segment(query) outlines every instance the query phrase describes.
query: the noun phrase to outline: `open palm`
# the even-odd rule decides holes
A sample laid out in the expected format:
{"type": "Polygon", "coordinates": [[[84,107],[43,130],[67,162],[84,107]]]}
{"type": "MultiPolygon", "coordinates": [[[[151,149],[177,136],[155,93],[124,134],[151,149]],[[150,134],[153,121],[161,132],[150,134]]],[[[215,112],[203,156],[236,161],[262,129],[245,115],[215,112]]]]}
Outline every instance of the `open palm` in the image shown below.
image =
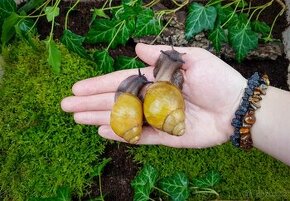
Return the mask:
{"type": "MultiPolygon", "coordinates": [[[[144,127],[143,132],[138,144],[161,144],[174,147],[199,148],[212,146],[226,142],[233,131],[230,123],[236,109],[242,96],[247,81],[236,71],[217,57],[205,50],[198,48],[177,47],[173,49],[186,54],[182,57],[185,62],[183,66],[184,81],[182,93],[185,99],[186,113],[186,133],[182,136],[173,136],[148,126],[144,127]]],[[[125,140],[114,134],[109,125],[110,119],[110,112],[114,103],[114,94],[121,81],[133,74],[137,74],[137,69],[132,69],[115,72],[105,75],[77,82],[73,87],[74,96],[68,97],[63,100],[61,104],[64,111],[73,112],[75,121],[82,124],[99,125],[99,134],[105,138],[122,141],[125,140]]],[[[138,57],[151,66],[141,70],[149,80],[153,80],[153,67],[160,54],[160,50],[170,50],[171,46],[158,46],[139,44],[135,47],[138,57]]]]}

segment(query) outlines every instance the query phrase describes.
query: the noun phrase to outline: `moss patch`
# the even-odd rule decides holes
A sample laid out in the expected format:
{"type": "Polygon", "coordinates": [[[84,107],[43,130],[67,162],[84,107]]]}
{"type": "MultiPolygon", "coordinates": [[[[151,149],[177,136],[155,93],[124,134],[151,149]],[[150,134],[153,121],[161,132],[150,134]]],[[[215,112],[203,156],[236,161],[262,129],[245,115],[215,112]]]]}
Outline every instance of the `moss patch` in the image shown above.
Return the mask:
{"type": "MultiPolygon", "coordinates": [[[[247,153],[233,147],[230,143],[212,148],[199,150],[189,149],[178,149],[161,146],[141,146],[130,150],[130,152],[134,157],[135,161],[143,164],[148,163],[157,168],[162,176],[167,176],[179,170],[185,171],[190,178],[196,178],[202,176],[211,170],[217,170],[221,175],[222,181],[213,188],[220,194],[220,199],[229,200],[290,200],[290,167],[257,150],[254,150],[247,153]]],[[[207,197],[198,196],[198,200],[209,199],[208,194],[207,197]]],[[[196,196],[192,195],[190,200],[197,200],[196,196]]]]}
{"type": "Polygon", "coordinates": [[[58,75],[54,74],[46,62],[47,58],[47,53],[43,44],[39,42],[39,48],[36,52],[23,42],[19,42],[14,44],[4,53],[4,58],[6,62],[5,71],[0,90],[0,131],[0,186],[2,196],[7,200],[26,200],[30,197],[51,197],[56,191],[59,186],[66,186],[71,188],[77,195],[81,196],[84,187],[90,183],[90,175],[94,170],[94,166],[99,162],[101,153],[105,150],[105,142],[96,134],[97,130],[95,126],[82,126],[75,123],[71,114],[64,113],[60,107],[60,102],[62,98],[71,94],[71,87],[76,81],[100,74],[94,70],[94,64],[82,59],[75,55],[71,55],[63,46],[59,45],[62,54],[61,73],[58,75]]]}

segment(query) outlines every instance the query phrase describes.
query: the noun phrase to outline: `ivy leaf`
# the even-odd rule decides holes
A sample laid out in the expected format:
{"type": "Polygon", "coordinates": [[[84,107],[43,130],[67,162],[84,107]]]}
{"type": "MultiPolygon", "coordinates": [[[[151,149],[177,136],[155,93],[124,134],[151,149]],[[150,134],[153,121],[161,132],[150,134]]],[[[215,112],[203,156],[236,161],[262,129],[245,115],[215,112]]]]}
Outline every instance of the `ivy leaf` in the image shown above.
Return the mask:
{"type": "Polygon", "coordinates": [[[53,19],[59,15],[59,9],[60,11],[59,7],[46,6],[48,7],[45,8],[46,19],[47,17],[48,22],[51,22],[53,19]]]}
{"type": "Polygon", "coordinates": [[[106,43],[111,43],[111,47],[114,48],[119,44],[125,44],[128,40],[133,29],[134,29],[134,25],[135,25],[133,20],[123,21],[104,19],[99,19],[94,21],[86,37],[87,42],[92,43],[97,43],[101,42],[106,43]]]}
{"type": "Polygon", "coordinates": [[[188,188],[189,182],[187,177],[184,173],[180,172],[178,172],[170,176],[165,178],[160,181],[160,187],[169,194],[173,201],[185,201],[189,196],[189,186],[188,188]]]}
{"type": "Polygon", "coordinates": [[[158,174],[156,169],[150,165],[144,165],[143,169],[137,174],[131,183],[132,188],[133,186],[134,192],[134,201],[146,201],[150,199],[150,194],[152,191],[152,189],[155,185],[157,180],[158,174]]]}
{"type": "Polygon", "coordinates": [[[221,48],[221,44],[227,42],[228,40],[227,41],[227,36],[224,31],[221,27],[222,26],[217,26],[210,34],[208,38],[212,42],[214,47],[217,52],[220,52],[221,48]]]}
{"type": "Polygon", "coordinates": [[[60,73],[61,59],[61,53],[59,49],[57,48],[56,43],[52,40],[54,39],[49,39],[51,40],[45,41],[48,51],[49,56],[48,57],[48,62],[49,64],[52,68],[53,72],[58,73],[56,74],[60,73]]]}
{"type": "Polygon", "coordinates": [[[19,15],[14,12],[9,16],[9,17],[5,19],[3,24],[2,27],[3,28],[2,30],[1,41],[4,47],[7,43],[8,43],[11,38],[15,35],[15,27],[14,27],[18,22],[20,19],[19,15]]]}
{"type": "Polygon", "coordinates": [[[17,7],[16,8],[16,4],[14,0],[1,0],[0,3],[0,23],[2,20],[3,22],[5,18],[11,15],[11,13],[15,12],[17,7]]]}
{"type": "Polygon", "coordinates": [[[90,57],[83,46],[82,45],[85,39],[85,37],[83,37],[74,33],[67,29],[65,31],[64,29],[63,37],[62,35],[61,41],[69,50],[76,53],[82,57],[85,58],[90,59],[90,57]]]}
{"type": "Polygon", "coordinates": [[[236,2],[234,2],[235,6],[239,7],[237,8],[242,8],[248,5],[248,3],[244,0],[240,0],[236,2]]]}
{"type": "Polygon", "coordinates": [[[205,30],[210,30],[214,28],[214,24],[217,16],[216,8],[212,6],[206,7],[200,4],[196,3],[192,3],[189,7],[189,13],[186,19],[185,32],[185,36],[187,40],[188,40],[198,33],[205,30]]]}
{"type": "Polygon", "coordinates": [[[32,37],[36,32],[36,29],[32,26],[34,25],[34,21],[30,19],[24,19],[26,18],[22,19],[15,25],[15,29],[16,33],[21,39],[25,41],[29,44],[35,49],[37,49],[37,48],[33,42],[32,37]]]}
{"type": "Polygon", "coordinates": [[[216,6],[217,12],[217,19],[220,23],[221,24],[226,28],[236,25],[238,23],[239,19],[238,15],[234,12],[234,10],[230,7],[223,8],[222,6],[216,6]]]}
{"type": "Polygon", "coordinates": [[[154,13],[153,10],[149,9],[145,9],[137,16],[136,25],[134,36],[139,37],[150,35],[154,35],[159,34],[159,33],[161,30],[161,25],[159,21],[154,17],[154,13]]]}
{"type": "Polygon", "coordinates": [[[98,50],[94,52],[93,56],[95,61],[97,65],[100,70],[105,73],[109,73],[113,71],[114,70],[113,67],[114,60],[113,59],[109,54],[107,50],[98,50]]]}
{"type": "Polygon", "coordinates": [[[140,68],[145,67],[144,63],[139,60],[135,58],[123,56],[118,56],[115,60],[115,68],[116,70],[125,69],[140,68]]]}
{"type": "Polygon", "coordinates": [[[248,25],[247,26],[241,27],[234,27],[229,29],[229,40],[231,45],[235,51],[236,55],[236,58],[238,62],[241,62],[251,50],[257,48],[258,44],[258,34],[252,31],[248,25]]]}
{"type": "Polygon", "coordinates": [[[143,12],[144,8],[141,7],[143,6],[137,5],[133,6],[123,5],[122,8],[121,8],[116,12],[115,13],[115,18],[119,20],[126,20],[134,18],[138,16],[139,14],[143,12]]]}
{"type": "Polygon", "coordinates": [[[19,13],[24,11],[26,13],[32,10],[33,9],[37,8],[39,6],[44,3],[45,0],[30,0],[26,2],[24,6],[21,7],[18,11],[19,13]]]}
{"type": "Polygon", "coordinates": [[[124,5],[131,6],[137,6],[135,5],[141,6],[142,4],[142,0],[122,0],[122,4],[124,5]]]}
{"type": "Polygon", "coordinates": [[[263,37],[265,37],[269,34],[271,29],[270,26],[268,26],[265,22],[261,22],[261,21],[256,20],[252,22],[251,21],[251,26],[252,30],[258,33],[261,33],[263,37]]]}
{"type": "Polygon", "coordinates": [[[214,171],[210,171],[205,177],[198,179],[194,179],[194,183],[196,187],[203,188],[207,188],[212,187],[217,184],[220,180],[220,174],[214,171]]]}
{"type": "Polygon", "coordinates": [[[105,13],[103,9],[94,9],[93,12],[93,20],[98,16],[104,18],[110,19],[110,17],[105,13]]]}
{"type": "Polygon", "coordinates": [[[93,178],[95,176],[100,176],[102,172],[105,167],[112,159],[113,158],[107,158],[103,159],[103,160],[96,168],[92,174],[93,178]]]}

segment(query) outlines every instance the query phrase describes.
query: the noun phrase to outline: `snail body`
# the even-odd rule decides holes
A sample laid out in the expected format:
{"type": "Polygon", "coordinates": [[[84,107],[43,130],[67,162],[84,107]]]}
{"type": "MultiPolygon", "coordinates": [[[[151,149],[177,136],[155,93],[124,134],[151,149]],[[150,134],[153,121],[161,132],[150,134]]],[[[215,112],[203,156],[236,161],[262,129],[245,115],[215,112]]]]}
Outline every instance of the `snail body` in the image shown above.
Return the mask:
{"type": "Polygon", "coordinates": [[[160,56],[156,63],[156,66],[153,73],[155,78],[156,82],[147,87],[146,92],[144,96],[144,101],[143,105],[144,115],[148,123],[153,127],[166,132],[173,135],[179,136],[184,134],[185,130],[185,105],[183,97],[181,92],[182,86],[184,79],[181,71],[181,67],[184,62],[181,58],[183,54],[173,49],[168,51],[162,51],[160,56]]]}
{"type": "Polygon", "coordinates": [[[115,102],[112,109],[110,119],[110,125],[115,134],[121,137],[125,140],[130,143],[136,143],[140,138],[142,132],[143,118],[143,105],[141,101],[138,96],[140,89],[148,82],[145,76],[141,74],[139,70],[139,75],[133,75],[124,80],[119,86],[115,95],[115,102]]]}
{"type": "Polygon", "coordinates": [[[185,128],[185,122],[184,124],[185,116],[184,111],[185,107],[183,98],[181,93],[179,89],[175,86],[168,82],[164,81],[159,81],[149,86],[146,93],[144,100],[144,114],[147,121],[150,125],[160,130],[162,130],[170,134],[178,136],[184,134],[185,128]]]}

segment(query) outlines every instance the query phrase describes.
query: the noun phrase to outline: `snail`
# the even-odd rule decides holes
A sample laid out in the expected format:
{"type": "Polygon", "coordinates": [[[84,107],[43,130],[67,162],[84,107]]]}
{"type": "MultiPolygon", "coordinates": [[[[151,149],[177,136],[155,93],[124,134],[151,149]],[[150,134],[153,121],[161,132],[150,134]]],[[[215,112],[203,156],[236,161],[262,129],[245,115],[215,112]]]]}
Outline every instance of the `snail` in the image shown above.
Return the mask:
{"type": "Polygon", "coordinates": [[[140,138],[142,132],[143,118],[143,106],[141,101],[138,96],[139,91],[144,85],[148,83],[147,78],[141,73],[139,69],[139,75],[134,75],[130,76],[123,81],[120,84],[115,95],[115,102],[113,106],[110,118],[110,123],[111,127],[116,134],[124,139],[130,143],[136,143],[140,138]]]}
{"type": "Polygon", "coordinates": [[[157,61],[156,66],[153,72],[155,78],[155,82],[147,87],[144,97],[143,110],[144,108],[144,115],[148,124],[158,129],[166,132],[173,135],[179,136],[184,134],[185,130],[185,105],[183,97],[181,93],[182,85],[184,81],[182,73],[180,69],[183,63],[182,56],[183,54],[178,52],[172,48],[172,50],[166,51],[161,51],[161,54],[157,61]]]}

